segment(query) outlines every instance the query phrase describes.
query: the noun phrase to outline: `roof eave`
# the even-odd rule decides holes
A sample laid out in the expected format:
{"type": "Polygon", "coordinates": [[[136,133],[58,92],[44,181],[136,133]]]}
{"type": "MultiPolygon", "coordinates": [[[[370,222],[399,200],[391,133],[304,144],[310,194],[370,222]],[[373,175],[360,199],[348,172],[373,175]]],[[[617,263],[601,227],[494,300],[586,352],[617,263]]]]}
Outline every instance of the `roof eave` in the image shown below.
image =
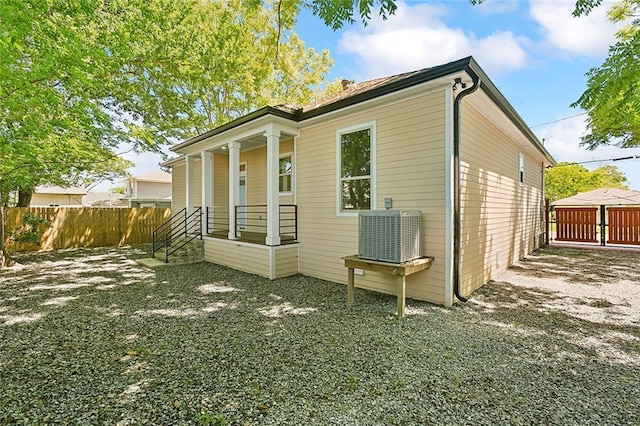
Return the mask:
{"type": "Polygon", "coordinates": [[[473,57],[467,57],[462,59],[446,64],[425,70],[407,78],[392,82],[356,95],[304,112],[300,117],[300,122],[312,118],[350,106],[392,93],[443,77],[466,69],[473,57]]]}
{"type": "Polygon", "coordinates": [[[267,115],[272,115],[278,117],[297,121],[295,115],[274,107],[266,106],[234,120],[191,138],[170,148],[171,151],[175,152],[208,138],[227,131],[267,115]]]}
{"type": "Polygon", "coordinates": [[[474,59],[471,57],[467,68],[480,77],[482,82],[480,87],[489,97],[503,112],[542,154],[551,166],[556,165],[556,161],[521,117],[493,83],[474,59]]]}

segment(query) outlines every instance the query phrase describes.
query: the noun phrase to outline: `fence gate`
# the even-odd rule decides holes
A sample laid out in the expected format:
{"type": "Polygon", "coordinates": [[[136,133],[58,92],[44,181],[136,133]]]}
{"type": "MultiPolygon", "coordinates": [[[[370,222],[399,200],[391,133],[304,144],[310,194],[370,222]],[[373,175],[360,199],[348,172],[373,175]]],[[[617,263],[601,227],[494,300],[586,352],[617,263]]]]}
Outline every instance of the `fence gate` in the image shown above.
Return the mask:
{"type": "Polygon", "coordinates": [[[588,208],[564,208],[556,207],[556,241],[590,242],[597,243],[597,215],[598,207],[588,208]]]}
{"type": "Polygon", "coordinates": [[[640,245],[640,207],[607,207],[608,221],[608,243],[613,244],[623,244],[640,245]]]}

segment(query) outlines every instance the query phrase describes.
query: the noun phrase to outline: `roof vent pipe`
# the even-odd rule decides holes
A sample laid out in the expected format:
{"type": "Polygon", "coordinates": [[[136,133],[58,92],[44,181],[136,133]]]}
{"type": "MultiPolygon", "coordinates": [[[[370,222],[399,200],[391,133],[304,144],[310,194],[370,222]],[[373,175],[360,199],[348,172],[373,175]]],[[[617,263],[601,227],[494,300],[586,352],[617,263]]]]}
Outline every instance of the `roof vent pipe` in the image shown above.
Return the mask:
{"type": "Polygon", "coordinates": [[[467,67],[466,72],[471,76],[473,85],[469,88],[466,88],[467,84],[462,82],[461,78],[455,78],[453,89],[456,90],[459,84],[464,90],[458,93],[454,100],[453,147],[454,164],[453,169],[453,175],[454,181],[453,185],[454,197],[453,211],[454,215],[454,224],[453,285],[454,294],[456,298],[463,302],[467,302],[467,298],[460,294],[460,269],[461,221],[460,217],[461,197],[460,183],[461,179],[460,170],[461,125],[460,121],[461,106],[461,102],[464,97],[476,91],[481,86],[481,79],[471,68],[467,67]]]}
{"type": "Polygon", "coordinates": [[[355,84],[355,80],[350,80],[344,79],[341,81],[343,90],[345,90],[349,89],[355,84]]]}

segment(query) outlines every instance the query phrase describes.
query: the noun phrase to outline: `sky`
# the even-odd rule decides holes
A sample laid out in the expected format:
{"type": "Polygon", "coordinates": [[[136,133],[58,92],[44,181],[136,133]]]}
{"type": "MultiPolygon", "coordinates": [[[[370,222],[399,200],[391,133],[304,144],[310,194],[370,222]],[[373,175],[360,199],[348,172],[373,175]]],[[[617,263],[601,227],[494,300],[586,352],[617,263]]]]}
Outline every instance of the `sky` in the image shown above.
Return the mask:
{"type": "MultiPolygon", "coordinates": [[[[447,1],[405,1],[398,2],[397,14],[384,21],[377,16],[365,27],[359,22],[334,32],[306,10],[300,16],[295,30],[308,46],[318,50],[329,50],[336,63],[327,77],[328,81],[343,78],[360,82],[370,79],[434,66],[472,55],[557,161],[582,162],[590,169],[607,164],[616,166],[627,176],[630,188],[640,190],[640,159],[616,161],[597,161],[640,155],[640,148],[624,149],[609,147],[589,151],[579,146],[580,138],[586,131],[584,111],[569,106],[580,97],[586,87],[586,72],[604,61],[617,29],[606,17],[607,0],[587,17],[575,18],[571,14],[576,0],[531,0],[527,1],[487,0],[479,6],[471,6],[467,0],[447,1]]],[[[153,154],[136,155],[131,153],[124,156],[137,164],[129,171],[135,175],[159,168],[160,156],[153,154]]]]}

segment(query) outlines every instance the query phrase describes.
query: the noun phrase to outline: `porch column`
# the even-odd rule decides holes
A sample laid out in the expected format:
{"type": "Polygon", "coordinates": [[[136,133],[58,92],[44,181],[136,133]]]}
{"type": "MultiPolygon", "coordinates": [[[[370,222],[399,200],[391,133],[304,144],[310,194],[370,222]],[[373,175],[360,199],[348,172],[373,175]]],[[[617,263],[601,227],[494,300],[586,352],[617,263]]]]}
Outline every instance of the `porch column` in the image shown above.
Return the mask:
{"type": "Polygon", "coordinates": [[[208,215],[213,213],[211,211],[212,203],[212,153],[209,151],[201,151],[201,175],[202,183],[201,187],[202,193],[202,223],[201,227],[203,235],[207,233],[208,215]]]}
{"type": "Polygon", "coordinates": [[[236,239],[235,230],[236,226],[235,215],[235,206],[237,206],[239,202],[239,194],[240,190],[239,181],[239,168],[240,146],[239,142],[232,141],[228,143],[229,165],[229,227],[228,238],[232,240],[236,239]]]}
{"type": "Polygon", "coordinates": [[[194,184],[193,180],[194,170],[194,158],[186,155],[185,159],[186,171],[185,170],[186,176],[186,195],[185,206],[188,214],[194,211],[194,184]]]}
{"type": "Polygon", "coordinates": [[[265,243],[271,246],[280,245],[281,241],[280,237],[279,214],[279,156],[280,130],[269,124],[266,131],[267,145],[267,233],[265,243]]]}

